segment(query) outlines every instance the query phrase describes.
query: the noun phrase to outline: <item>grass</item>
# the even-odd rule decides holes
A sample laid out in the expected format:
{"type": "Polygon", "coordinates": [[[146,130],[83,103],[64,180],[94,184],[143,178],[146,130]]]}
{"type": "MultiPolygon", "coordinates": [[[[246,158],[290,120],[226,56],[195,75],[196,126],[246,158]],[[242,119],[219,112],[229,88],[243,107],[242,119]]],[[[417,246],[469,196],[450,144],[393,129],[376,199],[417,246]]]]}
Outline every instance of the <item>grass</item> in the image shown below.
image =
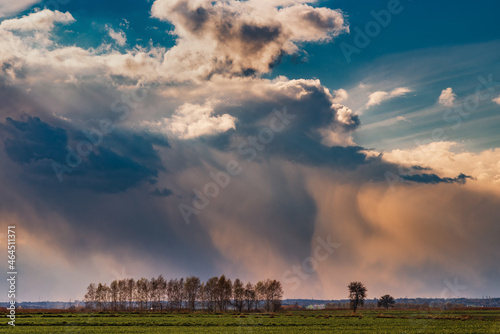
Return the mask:
{"type": "MultiPolygon", "coordinates": [[[[358,333],[392,334],[435,333],[450,334],[460,333],[475,334],[500,333],[500,310],[417,311],[379,311],[361,311],[354,317],[347,311],[335,310],[333,311],[299,311],[270,314],[210,314],[200,313],[188,314],[132,313],[69,313],[39,312],[21,313],[17,315],[15,331],[21,333],[89,333],[95,334],[106,333],[274,333],[358,333]]],[[[0,326],[0,333],[12,330],[7,324],[8,318],[3,314],[4,321],[0,326]]]]}

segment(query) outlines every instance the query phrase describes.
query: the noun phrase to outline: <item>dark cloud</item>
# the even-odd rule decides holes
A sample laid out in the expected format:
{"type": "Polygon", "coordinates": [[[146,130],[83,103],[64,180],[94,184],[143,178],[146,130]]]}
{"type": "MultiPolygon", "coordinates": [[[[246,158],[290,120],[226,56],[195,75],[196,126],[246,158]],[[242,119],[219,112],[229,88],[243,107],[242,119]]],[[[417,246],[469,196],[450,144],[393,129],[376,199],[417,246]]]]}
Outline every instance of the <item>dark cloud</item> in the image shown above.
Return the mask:
{"type": "Polygon", "coordinates": [[[10,136],[5,140],[4,145],[7,155],[14,161],[23,164],[27,164],[43,159],[51,159],[57,161],[63,161],[67,153],[68,137],[64,129],[53,127],[48,124],[43,122],[37,117],[32,117],[28,115],[24,115],[23,120],[17,121],[7,117],[5,125],[0,123],[0,131],[7,132],[10,136]]]}
{"type": "Polygon", "coordinates": [[[98,133],[95,129],[89,137],[68,125],[68,130],[50,125],[39,118],[26,115],[23,119],[18,121],[8,118],[0,128],[5,137],[4,148],[8,157],[21,165],[31,181],[59,187],[73,187],[77,189],[87,189],[98,192],[113,193],[121,192],[145,182],[156,183],[159,171],[164,170],[161,160],[154,145],[168,147],[168,142],[164,139],[147,133],[143,134],[133,133],[121,130],[116,130],[108,134],[98,133]]]}
{"type": "Polygon", "coordinates": [[[306,12],[303,16],[310,24],[318,28],[319,29],[327,30],[331,30],[337,27],[338,26],[338,22],[337,22],[333,19],[320,14],[320,13],[315,11],[310,8],[310,10],[306,12]]]}
{"type": "Polygon", "coordinates": [[[151,192],[151,195],[158,197],[167,197],[173,195],[173,191],[167,188],[163,188],[161,191],[159,188],[156,188],[155,190],[151,192]]]}
{"type": "Polygon", "coordinates": [[[417,183],[435,184],[442,183],[450,183],[465,184],[467,179],[474,179],[470,176],[466,175],[462,173],[457,176],[458,177],[452,178],[447,177],[443,178],[438,176],[439,175],[426,173],[424,174],[408,175],[404,175],[400,176],[405,180],[410,181],[417,183]]]}
{"type": "Polygon", "coordinates": [[[241,35],[241,40],[245,42],[248,45],[247,50],[253,53],[260,51],[264,45],[273,41],[278,38],[281,33],[281,29],[279,25],[273,26],[259,26],[251,24],[243,24],[240,31],[241,35]]]}

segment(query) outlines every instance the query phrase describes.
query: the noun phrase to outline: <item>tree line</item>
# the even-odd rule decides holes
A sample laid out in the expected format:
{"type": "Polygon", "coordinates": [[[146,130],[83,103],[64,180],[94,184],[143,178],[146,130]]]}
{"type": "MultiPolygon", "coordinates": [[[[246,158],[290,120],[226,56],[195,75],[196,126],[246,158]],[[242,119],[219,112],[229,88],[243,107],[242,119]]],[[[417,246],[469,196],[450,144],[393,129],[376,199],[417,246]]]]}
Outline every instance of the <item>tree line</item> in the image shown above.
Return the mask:
{"type": "Polygon", "coordinates": [[[231,309],[240,312],[245,311],[250,312],[262,309],[271,312],[277,311],[281,306],[283,294],[283,289],[280,281],[268,279],[264,281],[259,281],[254,285],[249,282],[245,284],[238,278],[233,282],[224,275],[210,278],[206,282],[202,282],[198,277],[192,276],[184,278],[167,280],[161,275],[156,278],[135,280],[131,278],[112,281],[110,285],[99,283],[91,283],[87,288],[87,292],[84,299],[86,308],[99,311],[108,310],[118,311],[123,310],[155,310],[159,311],[202,310],[213,312],[225,312],[231,309]]]}

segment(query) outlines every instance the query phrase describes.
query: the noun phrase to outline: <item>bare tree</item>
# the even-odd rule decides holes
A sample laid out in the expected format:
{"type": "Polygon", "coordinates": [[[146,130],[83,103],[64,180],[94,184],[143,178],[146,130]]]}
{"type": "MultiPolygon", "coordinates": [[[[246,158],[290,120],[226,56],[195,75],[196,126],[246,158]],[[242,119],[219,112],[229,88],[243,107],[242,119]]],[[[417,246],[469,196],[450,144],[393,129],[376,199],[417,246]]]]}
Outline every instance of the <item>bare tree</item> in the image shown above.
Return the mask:
{"type": "Polygon", "coordinates": [[[235,310],[241,313],[243,308],[244,303],[245,291],[243,283],[238,278],[234,280],[233,287],[233,292],[234,306],[235,310]]]}
{"type": "Polygon", "coordinates": [[[356,313],[358,307],[364,305],[364,301],[366,297],[367,288],[360,282],[351,282],[348,286],[349,293],[350,303],[354,313],[356,313]]]}
{"type": "Polygon", "coordinates": [[[175,309],[179,310],[182,308],[184,299],[184,278],[179,279],[172,279],[168,282],[167,289],[167,299],[168,299],[171,310],[175,308],[175,309]]]}
{"type": "Polygon", "coordinates": [[[207,299],[208,309],[211,313],[216,311],[218,295],[218,286],[219,278],[215,276],[215,277],[210,278],[207,282],[205,286],[206,294],[207,299]]]}
{"type": "Polygon", "coordinates": [[[137,302],[138,302],[140,310],[148,309],[147,308],[148,304],[149,292],[149,283],[147,279],[145,278],[140,278],[136,283],[137,302]]]}
{"type": "Polygon", "coordinates": [[[200,287],[200,281],[199,277],[191,276],[186,278],[184,286],[184,290],[185,298],[187,299],[188,307],[191,311],[194,311],[196,307],[196,302],[200,287]]]}
{"type": "Polygon", "coordinates": [[[177,282],[179,282],[176,291],[177,295],[178,307],[177,305],[178,310],[181,310],[183,306],[185,298],[184,290],[184,286],[185,282],[184,283],[184,278],[182,278],[177,282]]]}
{"type": "Polygon", "coordinates": [[[253,286],[249,281],[245,287],[244,294],[244,295],[247,311],[250,312],[252,308],[252,307],[255,303],[256,299],[256,294],[253,286]]]}
{"type": "Polygon", "coordinates": [[[226,279],[225,275],[222,275],[219,279],[217,286],[217,290],[218,298],[217,297],[218,303],[218,309],[222,312],[228,311],[227,310],[227,308],[230,303],[232,296],[232,283],[230,279],[226,279]]]}
{"type": "Polygon", "coordinates": [[[265,284],[266,292],[266,300],[267,310],[271,312],[277,311],[281,306],[282,303],[283,289],[280,281],[268,279],[265,284]]]}
{"type": "Polygon", "coordinates": [[[147,292],[148,298],[150,302],[150,307],[148,308],[152,309],[152,310],[157,308],[157,302],[156,302],[158,290],[158,284],[156,278],[153,277],[149,280],[148,285],[148,290],[147,292]]]}
{"type": "Polygon", "coordinates": [[[162,275],[159,275],[157,279],[156,278],[157,292],[156,297],[157,307],[159,307],[161,311],[162,310],[163,310],[164,301],[165,299],[167,286],[167,282],[166,281],[162,275]]]}
{"type": "Polygon", "coordinates": [[[175,305],[175,299],[176,297],[175,292],[175,288],[174,288],[177,283],[177,280],[171,279],[170,279],[167,284],[167,297],[168,305],[171,312],[174,309],[175,305]]]}
{"type": "Polygon", "coordinates": [[[266,290],[265,283],[261,281],[258,281],[255,286],[256,301],[255,306],[256,311],[260,306],[262,302],[266,300],[266,290]]]}
{"type": "Polygon", "coordinates": [[[201,309],[204,310],[206,309],[207,294],[207,290],[204,282],[202,282],[199,289],[198,298],[200,305],[201,309]]]}
{"type": "Polygon", "coordinates": [[[126,292],[128,303],[128,308],[131,309],[134,307],[134,299],[136,295],[136,285],[135,280],[131,278],[132,279],[128,279],[126,283],[126,292]]]}
{"type": "Polygon", "coordinates": [[[96,306],[96,299],[97,301],[96,294],[97,286],[93,283],[91,283],[87,288],[87,292],[85,295],[84,300],[87,308],[91,309],[89,310],[94,310],[96,306]]]}
{"type": "Polygon", "coordinates": [[[84,298],[87,308],[93,310],[131,310],[138,309],[142,311],[147,309],[156,310],[162,310],[166,304],[171,311],[180,310],[185,307],[192,311],[196,310],[198,305],[203,309],[212,312],[227,312],[230,305],[234,305],[234,310],[241,313],[245,307],[250,312],[254,306],[256,311],[263,303],[267,311],[273,312],[279,309],[283,293],[282,285],[278,280],[259,281],[254,287],[249,281],[245,286],[239,278],[233,282],[224,275],[212,277],[204,284],[198,277],[192,276],[186,278],[165,280],[162,275],[150,279],[142,278],[136,281],[132,279],[113,280],[109,287],[105,284],[89,284],[84,298]]]}
{"type": "Polygon", "coordinates": [[[110,291],[109,287],[105,284],[98,283],[96,291],[97,309],[100,310],[104,310],[108,308],[109,297],[110,295],[109,291],[110,291]]]}
{"type": "Polygon", "coordinates": [[[127,280],[125,279],[123,279],[118,281],[118,304],[120,310],[124,310],[126,308],[127,292],[127,280]]]}
{"type": "Polygon", "coordinates": [[[119,285],[117,280],[113,280],[110,285],[111,301],[111,308],[115,311],[117,310],[118,302],[119,289],[119,285]]]}

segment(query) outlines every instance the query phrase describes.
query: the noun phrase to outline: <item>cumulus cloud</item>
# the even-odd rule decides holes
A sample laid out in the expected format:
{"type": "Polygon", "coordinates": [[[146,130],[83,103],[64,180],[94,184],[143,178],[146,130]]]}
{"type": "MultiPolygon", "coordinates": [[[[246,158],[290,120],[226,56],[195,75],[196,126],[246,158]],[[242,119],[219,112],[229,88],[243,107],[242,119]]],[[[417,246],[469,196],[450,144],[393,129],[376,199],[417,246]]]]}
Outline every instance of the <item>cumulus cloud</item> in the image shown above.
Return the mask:
{"type": "Polygon", "coordinates": [[[5,20],[0,23],[0,29],[8,30],[27,31],[39,30],[44,31],[49,31],[53,29],[55,23],[61,23],[66,24],[76,21],[73,17],[69,12],[63,13],[59,11],[52,11],[48,9],[26,15],[20,18],[5,20]]]}
{"type": "Polygon", "coordinates": [[[61,46],[54,42],[53,29],[56,23],[67,24],[74,22],[74,19],[70,13],[46,10],[29,14],[21,18],[6,20],[0,23],[0,63],[4,63],[3,70],[8,72],[10,79],[22,84],[24,79],[31,83],[50,81],[56,83],[62,82],[105,81],[109,82],[111,74],[140,81],[149,80],[172,80],[161,68],[161,60],[165,51],[164,49],[152,47],[146,50],[141,48],[132,50],[122,54],[103,45],[95,49],[87,49],[76,46],[61,46]],[[31,72],[29,79],[17,74],[23,72],[31,72]],[[12,69],[16,69],[15,73],[12,69]]]}
{"type": "Polygon", "coordinates": [[[451,87],[450,87],[443,90],[442,91],[440,95],[438,100],[439,104],[440,104],[446,107],[452,107],[456,98],[456,95],[451,87]]]}
{"type": "Polygon", "coordinates": [[[378,91],[370,94],[369,96],[369,100],[366,105],[366,107],[370,107],[376,105],[378,105],[387,100],[405,95],[410,92],[412,90],[406,87],[398,87],[400,88],[396,88],[390,92],[382,91],[378,91]]]}
{"type": "Polygon", "coordinates": [[[341,103],[345,101],[349,98],[349,96],[348,92],[344,89],[341,89],[334,91],[334,102],[339,103],[341,103]]]}
{"type": "MultiPolygon", "coordinates": [[[[104,46],[94,49],[86,49],[76,46],[56,46],[50,37],[55,23],[72,23],[74,19],[71,14],[47,9],[18,18],[2,22],[0,32],[0,62],[15,62],[17,66],[38,74],[43,78],[52,77],[53,81],[92,75],[97,79],[113,75],[136,80],[162,82],[201,82],[214,76],[250,76],[268,72],[278,62],[283,55],[298,52],[300,42],[326,41],[348,30],[342,12],[324,8],[315,8],[301,2],[263,3],[256,0],[244,2],[178,1],[168,1],[158,0],[153,3],[152,16],[171,22],[175,27],[174,33],[178,35],[176,45],[168,50],[160,47],[136,48],[121,53],[104,46]],[[29,32],[32,36],[18,36],[19,31],[29,32]]],[[[121,46],[126,45],[126,37],[123,32],[108,27],[108,34],[121,46]]]]}
{"type": "Polygon", "coordinates": [[[215,78],[199,86],[191,87],[187,90],[181,87],[175,89],[170,87],[162,92],[165,96],[176,97],[182,95],[198,100],[209,101],[215,99],[232,102],[213,106],[216,115],[228,114],[238,119],[238,131],[233,135],[254,135],[255,128],[265,126],[273,114],[273,110],[286,107],[289,113],[296,117],[295,121],[289,124],[285,132],[278,134],[288,136],[282,140],[297,140],[303,136],[307,137],[306,142],[322,142],[328,146],[340,145],[344,146],[352,144],[352,132],[356,130],[360,124],[359,116],[348,107],[338,102],[345,100],[347,93],[342,89],[331,91],[323,85],[316,79],[301,79],[291,80],[282,76],[272,80],[256,78],[215,78]]]}
{"type": "Polygon", "coordinates": [[[408,166],[414,166],[418,165],[432,168],[440,174],[446,177],[452,177],[460,173],[464,173],[473,177],[478,181],[485,184],[500,184],[500,149],[491,149],[478,152],[473,152],[467,151],[460,143],[446,141],[434,142],[424,145],[420,145],[412,149],[403,150],[397,149],[390,152],[384,153],[384,159],[391,162],[408,166]]]}
{"type": "Polygon", "coordinates": [[[165,56],[165,64],[170,64],[171,69],[186,72],[199,77],[207,77],[219,73],[234,75],[249,75],[268,72],[283,54],[291,54],[298,51],[297,43],[328,40],[337,35],[348,30],[342,13],[328,8],[315,8],[303,3],[305,1],[279,2],[263,2],[259,0],[218,2],[209,1],[181,0],[170,1],[156,0],[152,8],[152,16],[170,22],[175,26],[174,33],[179,36],[176,46],[169,50],[165,56]]]}
{"type": "Polygon", "coordinates": [[[208,102],[202,105],[186,103],[179,107],[170,118],[165,118],[160,122],[155,123],[147,122],[144,123],[146,126],[161,132],[163,131],[176,138],[183,139],[192,139],[202,136],[219,134],[235,128],[236,118],[228,114],[217,116],[213,115],[216,102],[208,102]]]}
{"type": "Polygon", "coordinates": [[[123,46],[125,45],[127,41],[126,34],[121,30],[116,31],[112,28],[108,26],[107,29],[109,35],[119,46],[123,46]]]}
{"type": "Polygon", "coordinates": [[[20,12],[24,10],[30,6],[40,1],[38,0],[20,0],[16,1],[6,0],[0,0],[0,18],[6,17],[20,12]]]}

